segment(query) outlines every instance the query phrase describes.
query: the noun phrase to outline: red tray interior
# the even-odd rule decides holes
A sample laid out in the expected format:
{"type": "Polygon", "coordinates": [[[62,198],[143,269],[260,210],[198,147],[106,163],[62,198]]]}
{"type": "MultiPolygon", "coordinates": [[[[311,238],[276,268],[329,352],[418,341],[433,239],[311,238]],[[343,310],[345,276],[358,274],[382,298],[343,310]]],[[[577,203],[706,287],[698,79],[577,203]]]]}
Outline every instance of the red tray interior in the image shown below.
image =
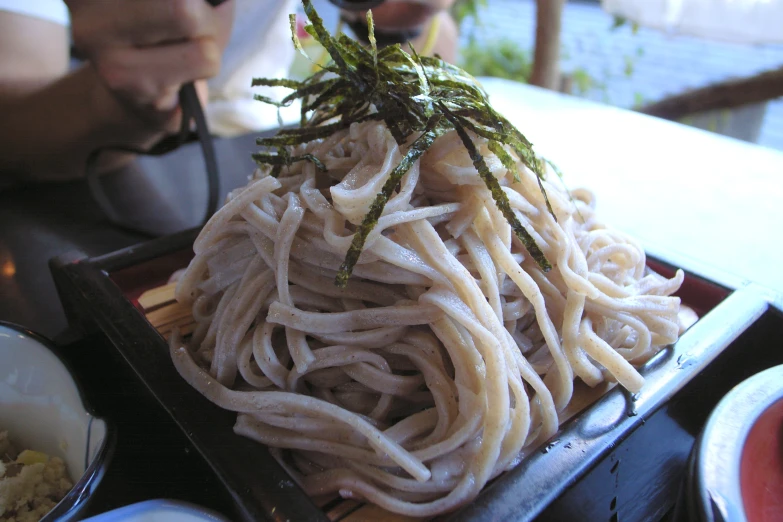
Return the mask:
{"type": "Polygon", "coordinates": [[[110,279],[118,286],[128,300],[132,302],[134,306],[138,306],[138,299],[144,292],[167,284],[170,277],[175,271],[186,267],[195,254],[188,248],[165,255],[143,263],[138,264],[115,271],[109,274],[110,279]]]}

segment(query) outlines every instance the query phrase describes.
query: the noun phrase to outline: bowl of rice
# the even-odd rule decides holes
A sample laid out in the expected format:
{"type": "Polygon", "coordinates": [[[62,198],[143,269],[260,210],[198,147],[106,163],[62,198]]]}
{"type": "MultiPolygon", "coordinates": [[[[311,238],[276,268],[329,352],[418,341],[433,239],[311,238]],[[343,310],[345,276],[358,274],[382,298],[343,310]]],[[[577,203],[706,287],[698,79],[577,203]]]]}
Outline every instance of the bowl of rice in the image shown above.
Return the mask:
{"type": "Polygon", "coordinates": [[[110,424],[93,414],[85,402],[77,382],[51,342],[16,325],[0,322],[0,522],[56,521],[77,519],[100,481],[113,449],[114,431],[110,424]]]}

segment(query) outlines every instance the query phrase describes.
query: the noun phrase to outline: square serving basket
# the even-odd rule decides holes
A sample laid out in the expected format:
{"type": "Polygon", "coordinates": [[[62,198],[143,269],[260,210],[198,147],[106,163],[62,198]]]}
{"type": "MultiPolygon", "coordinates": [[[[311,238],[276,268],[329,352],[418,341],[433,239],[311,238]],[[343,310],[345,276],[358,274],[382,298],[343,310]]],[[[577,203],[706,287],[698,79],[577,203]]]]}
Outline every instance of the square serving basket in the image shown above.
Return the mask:
{"type": "MultiPolygon", "coordinates": [[[[727,288],[688,272],[679,297],[701,317],[676,343],[660,352],[641,369],[646,381],[644,389],[634,397],[618,387],[597,389],[581,404],[575,405],[557,435],[542,448],[487,486],[476,501],[438,520],[468,521],[537,520],[660,520],[672,510],[694,434],[687,421],[674,417],[670,403],[695,386],[710,386],[719,390],[733,382],[727,375],[724,387],[707,366],[714,360],[744,349],[752,330],[772,313],[764,294],[752,285],[727,288]]],[[[77,253],[52,259],[51,269],[71,327],[84,334],[102,332],[191,442],[227,490],[235,504],[234,518],[250,521],[261,520],[401,521],[410,520],[357,502],[338,499],[312,499],[305,495],[263,446],[233,433],[234,413],[221,410],[195,391],[178,375],[170,359],[165,334],[175,326],[187,328],[190,313],[178,308],[165,284],[171,273],[188,265],[198,230],[189,230],[100,257],[88,258],[77,253]]],[[[665,275],[676,269],[662,260],[649,259],[650,267],[665,275]]]]}

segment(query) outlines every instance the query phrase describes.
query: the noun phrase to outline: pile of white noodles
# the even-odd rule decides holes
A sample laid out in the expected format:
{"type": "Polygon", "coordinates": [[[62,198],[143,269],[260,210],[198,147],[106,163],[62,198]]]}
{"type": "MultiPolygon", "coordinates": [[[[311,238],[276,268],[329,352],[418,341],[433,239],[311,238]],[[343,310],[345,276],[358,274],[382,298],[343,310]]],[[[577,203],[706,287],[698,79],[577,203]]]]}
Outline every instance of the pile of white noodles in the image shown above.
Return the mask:
{"type": "Polygon", "coordinates": [[[624,235],[606,228],[595,217],[589,193],[574,190],[573,199],[556,183],[544,183],[557,220],[547,210],[535,176],[518,162],[518,183],[478,137],[471,135],[520,219],[554,267],[544,274],[512,233],[454,131],[441,137],[406,175],[371,235],[346,289],[337,288],[333,281],[356,229],[402,153],[383,123],[365,122],[296,150],[316,155],[329,170],[321,173],[309,162],[296,163],[275,179],[262,168],[247,186],[232,193],[225,205],[207,224],[194,244],[195,258],[178,283],[177,300],[192,303],[197,329],[188,342],[173,336],[170,353],[179,372],[196,389],[221,407],[239,413],[234,431],[267,445],[309,495],[335,494],[369,501],[397,513],[423,517],[449,511],[473,499],[489,480],[511,467],[557,431],[559,415],[572,399],[576,377],[591,386],[610,379],[636,393],[644,382],[634,367],[677,338],[679,298],[671,297],[684,279],[681,271],[671,280],[647,271],[643,249],[624,235]]]}

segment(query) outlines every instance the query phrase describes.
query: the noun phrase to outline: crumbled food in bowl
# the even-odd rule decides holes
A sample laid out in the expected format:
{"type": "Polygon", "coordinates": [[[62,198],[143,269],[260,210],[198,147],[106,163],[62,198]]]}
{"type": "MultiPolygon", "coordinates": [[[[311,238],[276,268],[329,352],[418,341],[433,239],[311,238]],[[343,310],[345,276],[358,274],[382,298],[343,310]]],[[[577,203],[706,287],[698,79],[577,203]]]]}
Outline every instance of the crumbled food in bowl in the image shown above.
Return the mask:
{"type": "Polygon", "coordinates": [[[7,431],[0,431],[0,522],[37,522],[51,510],[66,495],[73,485],[67,474],[64,461],[57,457],[51,457],[38,451],[28,450],[17,452],[11,443],[7,431]]]}

